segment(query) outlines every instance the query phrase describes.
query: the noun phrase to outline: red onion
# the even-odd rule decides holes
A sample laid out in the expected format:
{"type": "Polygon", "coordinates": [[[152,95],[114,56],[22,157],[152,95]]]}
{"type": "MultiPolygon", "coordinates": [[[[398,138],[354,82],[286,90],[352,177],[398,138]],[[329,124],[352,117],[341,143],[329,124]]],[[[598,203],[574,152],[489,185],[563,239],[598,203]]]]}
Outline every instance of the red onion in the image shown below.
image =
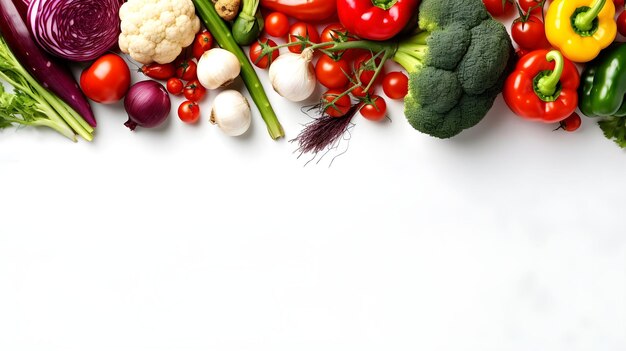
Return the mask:
{"type": "Polygon", "coordinates": [[[120,33],[120,22],[118,12],[124,0],[32,0],[29,6],[28,17],[29,25],[34,38],[41,47],[52,54],[73,61],[90,61],[99,57],[116,44],[120,33]]]}
{"type": "Polygon", "coordinates": [[[153,128],[162,124],[168,117],[171,107],[171,103],[169,95],[166,90],[160,83],[151,80],[147,80],[135,84],[131,87],[126,96],[124,102],[125,111],[128,113],[129,119],[125,124],[130,130],[134,130],[138,126],[146,128],[153,128]]]}

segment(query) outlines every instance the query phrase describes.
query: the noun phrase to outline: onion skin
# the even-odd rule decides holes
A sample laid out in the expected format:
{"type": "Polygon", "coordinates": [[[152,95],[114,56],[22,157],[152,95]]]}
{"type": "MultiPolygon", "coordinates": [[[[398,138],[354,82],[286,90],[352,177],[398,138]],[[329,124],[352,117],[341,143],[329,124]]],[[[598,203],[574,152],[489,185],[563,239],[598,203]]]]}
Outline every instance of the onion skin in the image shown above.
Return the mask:
{"type": "Polygon", "coordinates": [[[88,102],[67,66],[57,61],[46,52],[39,48],[33,39],[25,22],[27,9],[26,4],[20,0],[0,0],[0,32],[14,54],[22,64],[22,65],[36,80],[70,106],[92,127],[96,127],[96,120],[88,102]]]}
{"type": "Polygon", "coordinates": [[[157,127],[167,120],[171,107],[171,101],[169,95],[166,90],[160,83],[151,80],[147,80],[135,84],[131,87],[126,96],[124,102],[124,106],[129,118],[125,124],[132,132],[138,126],[145,128],[153,128],[157,127]]]}
{"type": "Polygon", "coordinates": [[[116,45],[120,32],[119,10],[123,2],[122,0],[32,0],[29,5],[27,22],[35,40],[43,49],[56,56],[72,61],[82,62],[94,60],[101,56],[111,48],[116,45]]]}

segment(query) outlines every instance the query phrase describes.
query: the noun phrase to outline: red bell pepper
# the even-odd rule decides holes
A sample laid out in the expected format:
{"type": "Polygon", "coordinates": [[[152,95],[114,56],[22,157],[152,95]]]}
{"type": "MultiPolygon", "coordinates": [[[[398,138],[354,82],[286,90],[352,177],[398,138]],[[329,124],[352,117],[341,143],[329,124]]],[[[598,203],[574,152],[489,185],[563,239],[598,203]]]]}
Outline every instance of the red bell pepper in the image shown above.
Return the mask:
{"type": "Polygon", "coordinates": [[[420,0],[337,0],[337,10],[340,21],[345,28],[351,33],[356,35],[361,38],[365,39],[381,41],[390,39],[402,31],[407,25],[418,10],[420,0]]]}
{"type": "Polygon", "coordinates": [[[503,91],[505,101],[512,111],[524,119],[549,123],[559,122],[567,118],[576,110],[578,103],[577,89],[580,83],[580,77],[576,66],[558,51],[537,50],[527,54],[521,58],[512,74],[507,78],[503,91]]]}
{"type": "Polygon", "coordinates": [[[329,19],[335,15],[337,9],[336,0],[261,0],[260,3],[261,7],[280,12],[286,15],[297,19],[301,21],[310,22],[320,22],[329,19]]]}

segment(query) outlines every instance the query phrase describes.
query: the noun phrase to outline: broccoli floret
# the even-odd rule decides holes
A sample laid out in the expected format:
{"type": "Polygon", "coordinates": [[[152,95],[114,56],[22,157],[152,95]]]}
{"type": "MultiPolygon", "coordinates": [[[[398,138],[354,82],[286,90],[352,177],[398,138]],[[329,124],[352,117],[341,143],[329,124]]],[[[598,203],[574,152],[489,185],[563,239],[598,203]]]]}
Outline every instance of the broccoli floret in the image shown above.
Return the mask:
{"type": "Polygon", "coordinates": [[[394,59],[409,71],[409,92],[405,99],[405,115],[412,126],[420,131],[439,138],[450,138],[480,122],[490,109],[496,97],[500,93],[509,68],[512,66],[513,50],[509,36],[503,25],[492,18],[487,12],[481,0],[457,0],[453,1],[423,0],[420,6],[419,20],[421,33],[400,43],[394,59]]]}

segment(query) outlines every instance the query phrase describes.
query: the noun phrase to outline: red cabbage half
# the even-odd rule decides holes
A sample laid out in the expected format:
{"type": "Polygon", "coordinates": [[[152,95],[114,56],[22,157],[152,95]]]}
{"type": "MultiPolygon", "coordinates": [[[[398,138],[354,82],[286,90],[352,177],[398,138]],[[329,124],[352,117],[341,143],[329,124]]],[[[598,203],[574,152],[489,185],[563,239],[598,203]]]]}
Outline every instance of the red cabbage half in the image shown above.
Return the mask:
{"type": "Polygon", "coordinates": [[[44,49],[54,55],[73,61],[88,61],[93,60],[101,56],[116,44],[120,33],[119,10],[124,0],[31,0],[28,11],[28,22],[33,35],[37,43],[44,49]]]}

